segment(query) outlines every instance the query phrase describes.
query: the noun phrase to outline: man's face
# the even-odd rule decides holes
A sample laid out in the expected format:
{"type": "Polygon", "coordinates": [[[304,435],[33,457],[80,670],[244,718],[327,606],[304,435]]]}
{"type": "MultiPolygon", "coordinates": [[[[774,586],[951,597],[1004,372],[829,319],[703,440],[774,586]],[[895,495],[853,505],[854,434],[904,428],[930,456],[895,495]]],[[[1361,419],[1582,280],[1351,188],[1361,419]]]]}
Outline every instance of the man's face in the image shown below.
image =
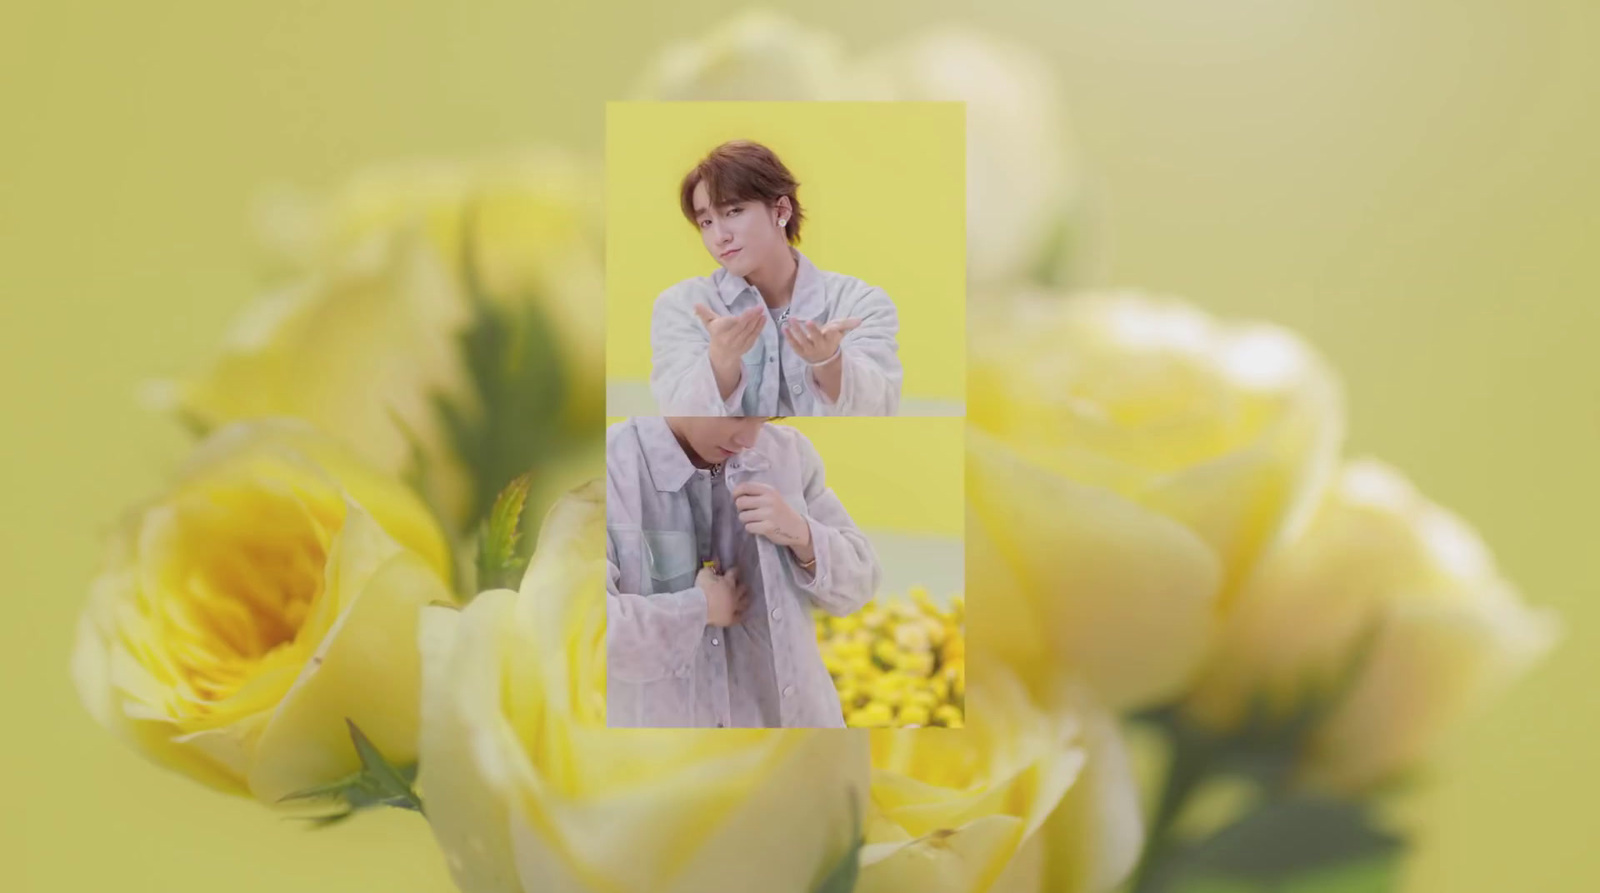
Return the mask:
{"type": "Polygon", "coordinates": [[[787,218],[787,199],[780,199],[780,205],[770,207],[759,201],[745,201],[717,207],[711,207],[706,184],[702,182],[696,185],[692,198],[696,221],[704,245],[711,256],[732,274],[745,277],[771,259],[789,250],[784,228],[777,225],[778,218],[787,218]]]}
{"type": "Polygon", "coordinates": [[[728,418],[700,417],[677,418],[675,427],[694,453],[703,461],[710,464],[721,464],[734,455],[755,445],[762,428],[768,421],[762,417],[728,418]]]}

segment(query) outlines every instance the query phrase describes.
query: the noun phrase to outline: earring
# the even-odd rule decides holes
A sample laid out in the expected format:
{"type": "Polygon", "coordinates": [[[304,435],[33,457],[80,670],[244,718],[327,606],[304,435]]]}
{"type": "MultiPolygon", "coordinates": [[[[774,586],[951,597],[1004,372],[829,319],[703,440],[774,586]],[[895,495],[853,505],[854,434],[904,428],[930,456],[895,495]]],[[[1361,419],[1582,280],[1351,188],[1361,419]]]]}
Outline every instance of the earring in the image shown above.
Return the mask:
{"type": "Polygon", "coordinates": [[[781,217],[778,221],[778,226],[783,227],[786,223],[786,219],[781,217]]]}

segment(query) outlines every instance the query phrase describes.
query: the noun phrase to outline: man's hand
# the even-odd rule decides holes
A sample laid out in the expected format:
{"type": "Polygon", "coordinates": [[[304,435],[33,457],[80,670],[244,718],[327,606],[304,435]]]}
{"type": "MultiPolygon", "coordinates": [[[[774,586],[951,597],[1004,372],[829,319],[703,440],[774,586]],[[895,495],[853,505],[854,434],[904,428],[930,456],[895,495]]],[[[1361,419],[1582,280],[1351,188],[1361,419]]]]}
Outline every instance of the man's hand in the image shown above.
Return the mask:
{"type": "Polygon", "coordinates": [[[696,316],[706,327],[710,337],[708,356],[721,399],[725,401],[731,397],[743,377],[742,355],[754,345],[764,326],[766,313],[761,307],[752,308],[736,315],[720,316],[706,305],[696,304],[693,309],[696,316]]]}
{"type": "Polygon", "coordinates": [[[695,583],[705,595],[707,603],[707,620],[709,624],[720,627],[730,626],[741,619],[749,601],[749,594],[746,586],[738,582],[738,568],[731,569],[725,574],[719,574],[708,566],[698,572],[695,583]]]}
{"type": "Polygon", "coordinates": [[[774,487],[762,483],[746,482],[735,487],[732,491],[739,520],[750,534],[766,538],[778,545],[791,548],[804,560],[808,559],[811,548],[810,526],[805,518],[788,505],[774,487]]]}
{"type": "Polygon", "coordinates": [[[742,355],[753,347],[765,324],[766,312],[762,307],[754,307],[736,315],[720,316],[705,304],[696,304],[693,308],[695,315],[706,327],[710,335],[710,356],[713,364],[741,361],[742,355]]]}
{"type": "Polygon", "coordinates": [[[821,326],[808,320],[789,320],[784,327],[784,336],[794,351],[809,364],[816,365],[834,359],[844,335],[861,325],[860,318],[846,318],[829,322],[821,326]]]}

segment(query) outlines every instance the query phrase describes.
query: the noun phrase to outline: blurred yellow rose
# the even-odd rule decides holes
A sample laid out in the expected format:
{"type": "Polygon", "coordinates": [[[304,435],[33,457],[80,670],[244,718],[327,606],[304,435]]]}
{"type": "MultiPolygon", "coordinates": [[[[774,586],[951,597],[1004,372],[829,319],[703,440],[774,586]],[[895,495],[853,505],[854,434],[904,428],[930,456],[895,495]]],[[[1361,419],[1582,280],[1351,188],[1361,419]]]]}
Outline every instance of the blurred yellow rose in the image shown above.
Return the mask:
{"type": "Polygon", "coordinates": [[[467,161],[424,161],[378,166],[365,170],[325,198],[282,189],[260,202],[260,227],[272,266],[296,275],[326,267],[375,236],[418,225],[430,247],[458,283],[466,280],[468,224],[474,242],[470,260],[490,300],[510,309],[536,308],[554,329],[554,340],[564,354],[558,368],[567,380],[561,423],[573,437],[593,437],[602,424],[604,400],[604,322],[601,197],[599,175],[575,158],[553,149],[525,151],[467,161]]]}
{"type": "Polygon", "coordinates": [[[1186,704],[1191,714],[1212,728],[1237,726],[1254,703],[1281,717],[1313,698],[1333,698],[1331,713],[1311,733],[1303,778],[1310,783],[1348,792],[1381,782],[1421,760],[1449,726],[1503,688],[1549,648],[1556,630],[1553,616],[1526,608],[1513,587],[1500,576],[1486,547],[1466,523],[1423,498],[1397,471],[1371,460],[1346,464],[1305,534],[1268,558],[1243,592],[1220,636],[1216,652],[1186,704]]]}
{"type": "Polygon", "coordinates": [[[421,639],[424,660],[423,726],[419,790],[458,887],[473,892],[811,890],[849,852],[852,810],[862,810],[869,782],[865,733],[833,730],[617,730],[605,728],[603,489],[596,481],[558,502],[543,526],[537,549],[518,593],[500,589],[479,595],[464,611],[434,607],[425,611],[421,639]]]}
{"type": "Polygon", "coordinates": [[[438,525],[411,492],[302,423],[264,421],[224,427],[197,447],[168,494],[130,516],[112,538],[109,557],[79,623],[71,670],[81,698],[96,720],[157,762],[225,791],[273,802],[290,793],[335,781],[360,766],[345,721],[351,718],[394,763],[411,762],[416,755],[420,674],[416,638],[420,606],[450,597],[448,552],[438,525]]]}
{"type": "Polygon", "coordinates": [[[970,281],[982,284],[1015,282],[1033,276],[1053,282],[1074,276],[1065,267],[1083,262],[1084,206],[1064,121],[1064,103],[1047,59],[1029,49],[994,39],[973,28],[933,28],[856,55],[847,55],[836,35],[803,26],[782,14],[761,11],[742,14],[698,40],[671,44],[647,64],[633,92],[639,98],[665,100],[791,100],[964,101],[967,107],[968,207],[967,272],[970,281]]]}
{"type": "Polygon", "coordinates": [[[262,203],[261,222],[271,276],[282,288],[245,312],[211,367],[198,376],[160,384],[149,391],[157,404],[206,428],[236,420],[279,415],[309,419],[392,474],[410,470],[414,437],[427,469],[429,495],[454,527],[471,525],[507,480],[534,464],[536,494],[564,491],[597,468],[603,413],[603,307],[598,178],[581,166],[556,153],[524,153],[472,163],[419,163],[373,168],[324,199],[283,190],[262,203]],[[543,445],[523,460],[520,447],[493,464],[478,456],[462,456],[438,408],[441,400],[457,407],[468,424],[482,424],[487,408],[469,369],[488,362],[517,363],[537,373],[512,382],[516,369],[491,369],[510,393],[549,389],[549,418],[489,418],[500,429],[520,425],[543,445]],[[469,271],[492,308],[513,326],[522,314],[534,313],[549,343],[528,343],[525,330],[499,332],[510,359],[495,358],[462,340],[482,320],[469,297],[469,271]]]}
{"type": "Polygon", "coordinates": [[[373,238],[346,255],[252,305],[237,321],[208,370],[194,378],[159,383],[148,392],[159,407],[180,414],[205,431],[239,420],[284,416],[308,420],[390,475],[401,475],[412,461],[412,435],[427,452],[437,500],[453,520],[465,513],[470,497],[467,471],[450,453],[445,429],[432,401],[437,395],[471,403],[472,395],[457,341],[471,315],[461,288],[418,228],[412,228],[373,238]]]}
{"type": "Polygon", "coordinates": [[[765,10],[753,10],[738,14],[722,26],[697,39],[667,44],[647,63],[632,92],[641,98],[668,101],[799,101],[842,98],[851,89],[841,39],[828,32],[803,26],[787,15],[765,10]]]}
{"type": "Polygon", "coordinates": [[[1226,326],[1177,301],[1116,294],[1078,297],[1026,296],[1008,305],[996,303],[970,320],[967,490],[968,585],[985,607],[970,618],[971,648],[1005,656],[1036,686],[1065,669],[1083,674],[1114,707],[1151,702],[1178,694],[1204,654],[1218,617],[1266,548],[1297,529],[1330,472],[1341,439],[1342,419],[1336,382],[1309,349],[1289,332],[1264,325],[1226,326]]]}
{"type": "Polygon", "coordinates": [[[1107,890],[1119,883],[1131,866],[1140,844],[1136,787],[1112,720],[1081,696],[1055,699],[1048,710],[1034,702],[1024,686],[997,663],[974,674],[974,717],[965,731],[913,730],[872,731],[873,783],[858,893],[911,890],[962,893],[986,891],[1070,893],[1107,890]]]}
{"type": "Polygon", "coordinates": [[[963,101],[967,109],[967,268],[969,281],[979,286],[1010,283],[1029,278],[1056,283],[1088,277],[1088,210],[1064,117],[1066,107],[1055,72],[1046,57],[1024,46],[993,38],[974,28],[947,26],[926,29],[862,56],[849,78],[858,95],[837,98],[907,101],[963,101]]]}

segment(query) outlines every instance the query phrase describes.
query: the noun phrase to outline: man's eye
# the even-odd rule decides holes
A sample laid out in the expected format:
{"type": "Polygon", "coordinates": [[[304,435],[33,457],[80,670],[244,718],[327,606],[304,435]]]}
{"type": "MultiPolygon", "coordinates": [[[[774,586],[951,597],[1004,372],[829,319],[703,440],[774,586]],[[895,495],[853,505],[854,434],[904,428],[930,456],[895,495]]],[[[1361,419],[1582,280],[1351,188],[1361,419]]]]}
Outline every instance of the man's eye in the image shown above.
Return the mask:
{"type": "Polygon", "coordinates": [[[710,225],[710,221],[707,219],[703,219],[699,221],[699,226],[703,229],[710,225]]]}
{"type": "Polygon", "coordinates": [[[734,216],[740,213],[743,209],[739,207],[733,207],[727,211],[728,216],[734,216]]]}

